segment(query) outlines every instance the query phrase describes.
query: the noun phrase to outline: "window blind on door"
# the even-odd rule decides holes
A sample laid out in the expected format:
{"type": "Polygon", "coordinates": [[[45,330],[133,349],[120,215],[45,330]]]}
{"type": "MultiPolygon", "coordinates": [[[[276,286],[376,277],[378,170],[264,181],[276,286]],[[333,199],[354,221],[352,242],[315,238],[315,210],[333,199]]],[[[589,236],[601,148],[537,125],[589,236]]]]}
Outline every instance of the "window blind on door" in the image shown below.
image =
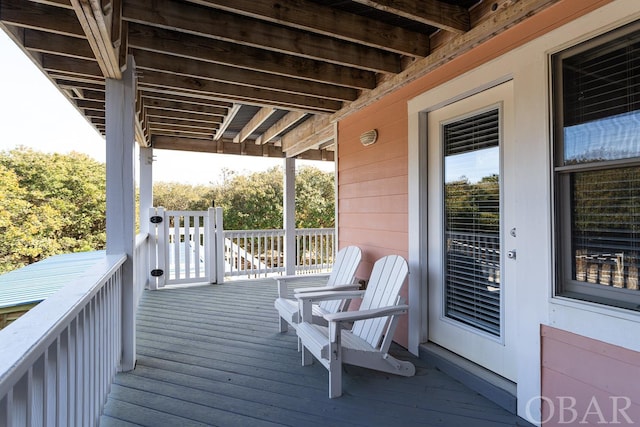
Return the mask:
{"type": "Polygon", "coordinates": [[[500,267],[500,196],[499,173],[499,149],[500,135],[499,110],[498,108],[443,125],[442,130],[444,149],[445,186],[444,190],[445,238],[445,316],[493,335],[499,336],[501,328],[500,267]]]}

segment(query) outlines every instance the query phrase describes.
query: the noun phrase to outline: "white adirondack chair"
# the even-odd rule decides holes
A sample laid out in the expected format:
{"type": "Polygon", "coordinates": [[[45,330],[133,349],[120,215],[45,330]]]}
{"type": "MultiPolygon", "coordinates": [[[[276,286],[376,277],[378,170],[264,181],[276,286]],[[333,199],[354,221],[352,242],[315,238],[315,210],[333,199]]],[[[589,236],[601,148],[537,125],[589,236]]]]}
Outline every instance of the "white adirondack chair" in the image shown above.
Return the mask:
{"type": "MultiPolygon", "coordinates": [[[[273,303],[279,314],[279,332],[286,332],[289,324],[295,329],[299,321],[299,307],[297,299],[287,298],[288,284],[302,279],[306,280],[310,277],[326,278],[326,285],[320,286],[295,289],[293,293],[301,293],[331,290],[338,291],[354,290],[359,288],[359,284],[354,284],[355,274],[361,259],[361,250],[356,246],[348,246],[341,249],[337,254],[330,274],[310,275],[301,276],[297,275],[275,277],[278,288],[278,298],[273,303]]],[[[341,308],[344,301],[339,299],[335,299],[331,301],[324,301],[319,304],[314,304],[312,308],[315,321],[326,324],[323,315],[338,312],[341,308]]]]}
{"type": "Polygon", "coordinates": [[[380,258],[374,265],[366,291],[324,292],[303,293],[295,294],[300,303],[302,320],[297,326],[297,333],[303,347],[302,362],[304,366],[313,363],[312,355],[329,370],[329,398],[339,397],[342,393],[342,363],[350,364],[404,376],[414,376],[415,368],[412,363],[399,360],[388,354],[399,316],[408,312],[408,306],[403,304],[399,292],[408,274],[407,262],[401,257],[396,255],[380,258]],[[338,298],[345,298],[347,293],[351,297],[363,297],[359,311],[347,311],[324,315],[328,323],[328,328],[311,322],[310,310],[313,303],[338,298]],[[342,323],[353,322],[351,330],[343,330],[342,323]]]}

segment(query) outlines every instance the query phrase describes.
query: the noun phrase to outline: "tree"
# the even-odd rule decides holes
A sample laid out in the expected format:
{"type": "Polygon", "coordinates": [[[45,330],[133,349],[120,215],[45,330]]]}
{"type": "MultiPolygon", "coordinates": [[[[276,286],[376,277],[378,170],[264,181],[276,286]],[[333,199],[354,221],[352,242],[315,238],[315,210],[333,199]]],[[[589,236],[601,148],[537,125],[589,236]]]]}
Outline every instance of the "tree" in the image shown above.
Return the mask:
{"type": "Polygon", "coordinates": [[[296,175],[296,226],[299,228],[330,228],[335,226],[335,181],[334,174],[325,172],[313,167],[302,167],[296,175]]]}
{"type": "MultiPolygon", "coordinates": [[[[223,170],[223,183],[216,185],[201,185],[195,186],[174,182],[160,182],[154,184],[154,205],[164,207],[169,210],[205,210],[213,204],[223,208],[225,229],[282,229],[283,179],[283,168],[275,167],[263,172],[258,172],[247,175],[239,175],[228,169],[223,170]]],[[[301,167],[296,175],[296,226],[300,228],[321,228],[334,226],[335,206],[335,189],[334,174],[325,172],[313,167],[301,167]]]]}
{"type": "Polygon", "coordinates": [[[217,199],[215,204],[223,208],[224,222],[225,229],[235,230],[258,229],[277,229],[282,228],[283,175],[281,168],[275,167],[263,172],[258,172],[248,175],[235,176],[222,185],[219,202],[217,199]]]}
{"type": "Polygon", "coordinates": [[[199,185],[195,186],[176,182],[158,182],[153,185],[154,206],[160,207],[161,206],[168,210],[207,210],[212,204],[218,191],[214,186],[199,185]]]}
{"type": "Polygon", "coordinates": [[[104,165],[83,154],[75,153],[65,154],[47,154],[20,147],[12,151],[0,153],[0,169],[2,177],[0,188],[0,230],[3,236],[0,252],[1,268],[5,271],[34,262],[54,254],[102,249],[106,242],[105,223],[105,205],[106,189],[104,165]]]}

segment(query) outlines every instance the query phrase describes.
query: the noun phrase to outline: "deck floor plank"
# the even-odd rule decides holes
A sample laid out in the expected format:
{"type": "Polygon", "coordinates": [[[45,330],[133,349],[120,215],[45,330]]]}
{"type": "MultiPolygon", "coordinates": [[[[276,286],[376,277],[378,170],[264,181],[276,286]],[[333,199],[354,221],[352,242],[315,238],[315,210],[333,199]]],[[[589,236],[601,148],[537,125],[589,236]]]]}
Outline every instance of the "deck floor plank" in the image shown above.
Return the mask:
{"type": "Polygon", "coordinates": [[[337,399],[328,399],[328,373],[319,363],[306,367],[302,367],[295,332],[277,333],[277,314],[272,305],[277,292],[273,280],[230,281],[223,285],[180,287],[144,293],[137,316],[137,365],[134,371],[117,374],[101,420],[101,425],[114,427],[149,426],[385,426],[503,426],[528,425],[525,421],[511,414],[399,347],[393,348],[398,358],[410,360],[416,365],[416,375],[410,379],[352,366],[344,366],[343,383],[344,396],[337,399]]]}

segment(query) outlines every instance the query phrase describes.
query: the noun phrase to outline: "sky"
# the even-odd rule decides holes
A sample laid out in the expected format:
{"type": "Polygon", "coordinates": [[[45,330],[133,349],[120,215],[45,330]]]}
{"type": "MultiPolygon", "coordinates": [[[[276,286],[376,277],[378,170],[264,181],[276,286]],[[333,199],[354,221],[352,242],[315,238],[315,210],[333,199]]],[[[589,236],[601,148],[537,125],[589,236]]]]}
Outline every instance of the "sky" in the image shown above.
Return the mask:
{"type": "MultiPolygon", "coordinates": [[[[0,69],[0,151],[8,151],[21,145],[49,153],[67,153],[74,151],[86,154],[101,162],[105,161],[105,140],[83,117],[4,32],[0,29],[0,61],[3,65],[0,69]]],[[[162,150],[154,150],[155,162],[153,166],[154,181],[169,181],[193,184],[207,184],[211,182],[220,182],[222,167],[241,173],[265,170],[271,167],[283,165],[282,159],[162,150]]],[[[334,162],[297,161],[296,165],[311,165],[326,171],[334,171],[334,162]]]]}

